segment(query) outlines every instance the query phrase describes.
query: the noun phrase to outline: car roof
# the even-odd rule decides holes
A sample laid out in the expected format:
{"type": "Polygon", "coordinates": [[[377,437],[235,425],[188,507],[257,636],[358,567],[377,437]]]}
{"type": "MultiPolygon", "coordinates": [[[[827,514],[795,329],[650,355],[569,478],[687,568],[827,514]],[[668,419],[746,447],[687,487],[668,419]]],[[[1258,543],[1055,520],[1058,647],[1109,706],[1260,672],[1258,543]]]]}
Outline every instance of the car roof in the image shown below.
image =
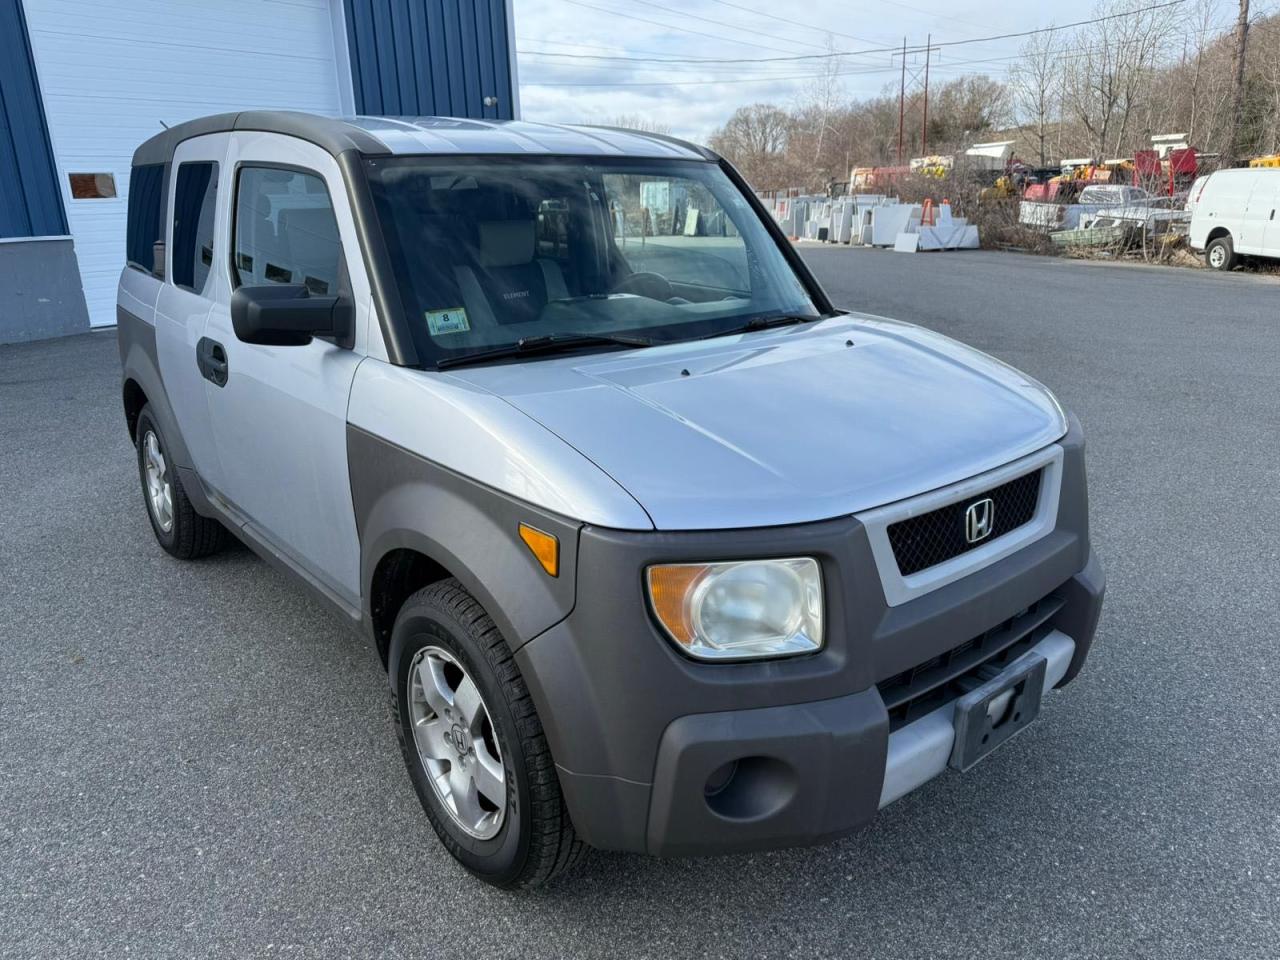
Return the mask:
{"type": "Polygon", "coordinates": [[[477,120],[442,117],[359,116],[335,118],[290,111],[247,111],[203,117],[170,127],[143,143],[134,154],[133,165],[168,163],[177,144],[194,137],[220,132],[243,131],[273,132],[304,139],[336,156],[353,151],[365,156],[481,154],[607,156],[707,160],[717,159],[715,154],[702,147],[664,135],[617,128],[515,121],[477,120]]]}
{"type": "Polygon", "coordinates": [[[1229,175],[1233,176],[1262,174],[1270,176],[1280,174],[1280,167],[1237,167],[1218,170],[1208,176],[1212,177],[1223,175],[1229,175]]]}

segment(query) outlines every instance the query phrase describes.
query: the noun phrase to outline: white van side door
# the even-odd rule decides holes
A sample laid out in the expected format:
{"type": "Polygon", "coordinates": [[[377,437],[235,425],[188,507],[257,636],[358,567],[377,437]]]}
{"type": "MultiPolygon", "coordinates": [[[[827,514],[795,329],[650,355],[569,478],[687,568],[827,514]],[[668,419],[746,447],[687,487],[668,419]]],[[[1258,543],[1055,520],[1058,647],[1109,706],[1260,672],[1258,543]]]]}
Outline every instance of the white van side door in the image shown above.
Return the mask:
{"type": "Polygon", "coordinates": [[[1271,214],[1275,207],[1275,185],[1270,177],[1262,176],[1255,173],[1248,179],[1248,197],[1241,223],[1239,237],[1235,245],[1235,252],[1245,254],[1264,254],[1265,237],[1271,214]]]}
{"type": "Polygon", "coordinates": [[[1267,219],[1264,226],[1263,240],[1259,254],[1271,258],[1280,258],[1280,172],[1259,177],[1259,184],[1255,192],[1261,200],[1268,192],[1270,195],[1269,206],[1264,203],[1259,206],[1259,213],[1265,212],[1267,219]]]}
{"type": "Polygon", "coordinates": [[[195,470],[206,485],[217,487],[221,474],[198,360],[208,316],[215,300],[224,293],[225,281],[214,265],[220,232],[226,229],[221,179],[225,173],[225,157],[230,137],[224,133],[193,138],[178,145],[167,173],[165,276],[155,306],[156,352],[166,393],[195,470]]]}
{"type": "Polygon", "coordinates": [[[206,334],[224,349],[227,367],[224,383],[205,383],[223,475],[219,496],[245,521],[246,531],[286,558],[350,612],[359,610],[359,546],[350,486],[346,439],[348,398],[355,371],[365,354],[370,292],[345,186],[338,165],[328,153],[302,140],[273,133],[233,132],[227,160],[230,182],[224,205],[229,221],[228,257],[221,264],[227,278],[227,296],[220,296],[209,317],[206,334]],[[353,347],[318,337],[302,346],[270,346],[242,342],[235,335],[230,312],[230,295],[238,286],[304,284],[312,294],[349,297],[355,310],[353,347]]]}

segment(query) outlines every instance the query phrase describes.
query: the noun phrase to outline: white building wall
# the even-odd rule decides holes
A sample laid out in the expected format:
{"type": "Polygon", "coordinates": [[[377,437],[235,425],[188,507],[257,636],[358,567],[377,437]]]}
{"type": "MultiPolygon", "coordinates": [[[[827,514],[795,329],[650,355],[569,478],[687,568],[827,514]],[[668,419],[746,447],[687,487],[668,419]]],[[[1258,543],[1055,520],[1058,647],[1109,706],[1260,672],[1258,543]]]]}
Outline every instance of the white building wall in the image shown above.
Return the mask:
{"type": "Polygon", "coordinates": [[[115,323],[115,288],[124,260],[128,182],[132,154],[137,145],[167,125],[210,114],[251,109],[291,109],[334,115],[351,111],[351,86],[340,0],[24,0],[30,38],[71,233],[74,238],[91,324],[115,323]],[[67,174],[112,172],[116,181],[117,199],[72,199],[67,174]]]}

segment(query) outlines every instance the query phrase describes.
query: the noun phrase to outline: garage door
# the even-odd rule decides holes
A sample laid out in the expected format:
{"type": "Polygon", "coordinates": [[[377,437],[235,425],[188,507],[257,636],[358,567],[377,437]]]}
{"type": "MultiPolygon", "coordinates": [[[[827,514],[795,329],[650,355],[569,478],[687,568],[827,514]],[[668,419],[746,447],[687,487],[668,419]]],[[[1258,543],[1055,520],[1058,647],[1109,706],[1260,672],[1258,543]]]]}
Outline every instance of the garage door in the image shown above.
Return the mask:
{"type": "Polygon", "coordinates": [[[115,287],[123,264],[130,159],[137,145],[168,125],[208,114],[247,109],[294,109],[334,115],[351,110],[343,15],[335,0],[104,0],[23,0],[70,230],[74,239],[92,325],[115,323],[115,287]]]}

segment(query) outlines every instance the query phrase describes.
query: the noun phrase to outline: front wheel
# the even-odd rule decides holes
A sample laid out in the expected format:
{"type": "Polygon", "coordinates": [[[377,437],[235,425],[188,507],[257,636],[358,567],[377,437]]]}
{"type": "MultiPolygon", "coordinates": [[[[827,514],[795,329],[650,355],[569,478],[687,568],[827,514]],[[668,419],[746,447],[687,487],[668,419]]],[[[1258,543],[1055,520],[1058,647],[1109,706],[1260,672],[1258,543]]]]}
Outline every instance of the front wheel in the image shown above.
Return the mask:
{"type": "Polygon", "coordinates": [[[1211,241],[1206,248],[1205,255],[1206,264],[1212,269],[1220,271],[1230,271],[1236,266],[1238,259],[1234,251],[1233,244],[1230,236],[1224,236],[1211,241]]]}
{"type": "Polygon", "coordinates": [[[527,688],[502,634],[480,604],[453,578],[423,588],[405,601],[394,626],[389,661],[393,712],[401,748],[413,785],[436,834],[449,852],[472,874],[499,887],[537,887],[574,865],[582,851],[565,806],[551,754],[527,688]]]}

